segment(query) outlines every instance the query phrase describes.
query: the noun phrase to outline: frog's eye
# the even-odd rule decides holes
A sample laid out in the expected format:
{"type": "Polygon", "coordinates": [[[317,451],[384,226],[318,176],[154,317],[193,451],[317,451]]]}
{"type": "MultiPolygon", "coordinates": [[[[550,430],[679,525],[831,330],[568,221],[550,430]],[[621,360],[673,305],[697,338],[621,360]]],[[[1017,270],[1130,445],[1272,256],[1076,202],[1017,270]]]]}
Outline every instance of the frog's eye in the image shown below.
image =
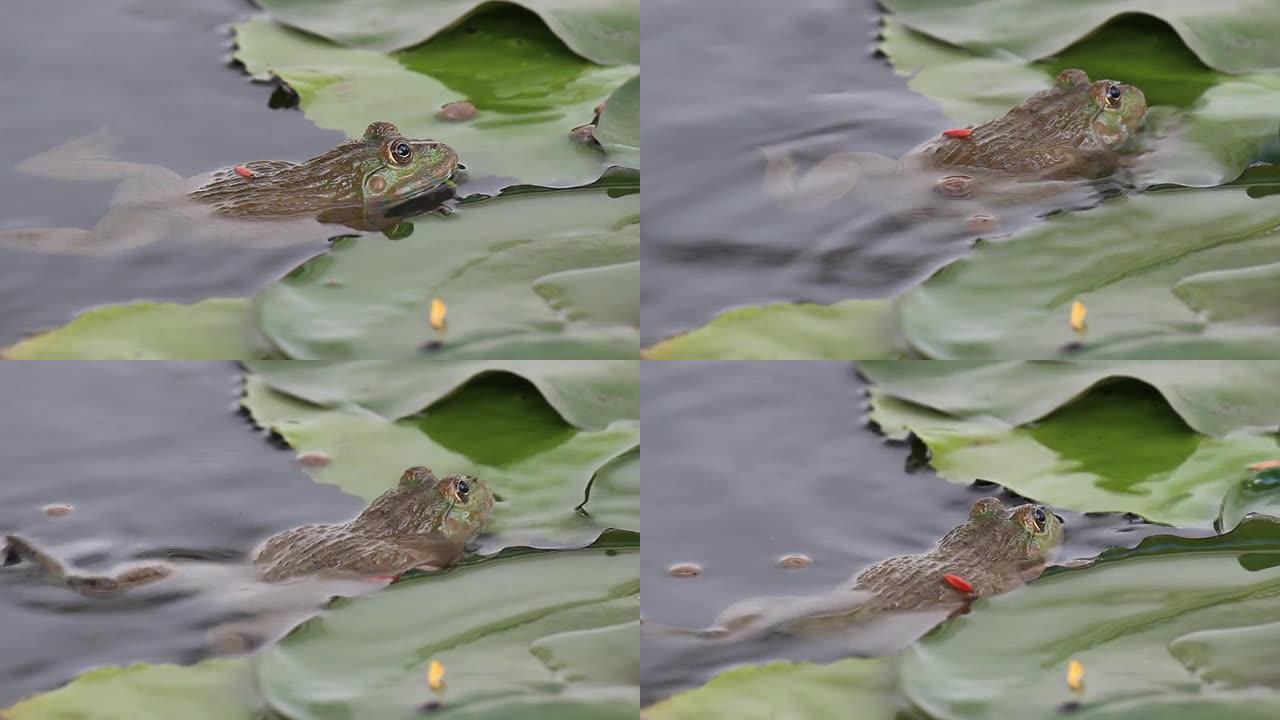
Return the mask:
{"type": "Polygon", "coordinates": [[[1110,104],[1115,104],[1120,100],[1122,92],[1119,85],[1114,84],[1109,86],[1106,92],[1106,96],[1110,104]]]}
{"type": "Polygon", "coordinates": [[[1047,519],[1045,511],[1041,506],[1035,506],[1032,512],[1032,518],[1035,525],[1036,532],[1044,532],[1047,519]]]}
{"type": "Polygon", "coordinates": [[[460,479],[456,481],[455,490],[461,502],[466,502],[468,498],[470,490],[470,484],[464,479],[460,479]]]}
{"type": "Polygon", "coordinates": [[[398,140],[393,143],[390,148],[391,157],[395,161],[401,164],[407,163],[412,154],[412,149],[408,142],[404,140],[398,140]]]}

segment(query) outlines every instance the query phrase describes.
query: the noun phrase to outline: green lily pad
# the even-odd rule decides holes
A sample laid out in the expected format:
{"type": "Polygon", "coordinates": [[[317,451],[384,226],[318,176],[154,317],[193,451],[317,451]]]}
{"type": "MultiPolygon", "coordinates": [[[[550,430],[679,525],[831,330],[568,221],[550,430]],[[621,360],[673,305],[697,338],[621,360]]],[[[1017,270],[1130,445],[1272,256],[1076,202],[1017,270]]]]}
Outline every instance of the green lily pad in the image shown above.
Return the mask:
{"type": "Polygon", "coordinates": [[[473,177],[488,175],[511,176],[529,183],[562,187],[579,185],[597,179],[608,164],[599,151],[572,141],[569,131],[591,117],[595,107],[620,85],[635,75],[635,66],[602,67],[583,61],[564,49],[544,27],[519,15],[501,11],[486,13],[440,35],[430,43],[390,56],[371,50],[346,48],[258,17],[236,25],[237,58],[255,78],[279,77],[298,93],[301,110],[316,124],[358,137],[372,120],[392,121],[409,137],[429,137],[444,141],[457,150],[473,177]],[[437,115],[444,104],[467,99],[477,108],[477,115],[464,122],[449,121],[437,115]]]}
{"type": "Polygon", "coordinates": [[[123,667],[113,666],[97,668],[84,673],[66,686],[28,698],[0,712],[0,716],[9,720],[42,720],[90,718],[97,720],[252,720],[260,716],[248,674],[247,662],[243,659],[215,659],[188,666],[139,663],[123,667]]]}
{"type": "Polygon", "coordinates": [[[1280,468],[1272,467],[1247,473],[1241,473],[1241,480],[1229,488],[1223,499],[1219,515],[1214,526],[1216,531],[1223,532],[1234,528],[1251,513],[1280,517],[1280,468]]]}
{"type": "Polygon", "coordinates": [[[421,359],[408,360],[298,363],[291,361],[259,361],[245,364],[252,374],[273,389],[320,406],[342,409],[357,406],[394,420],[423,411],[459,390],[475,377],[489,373],[509,373],[528,380],[566,421],[582,429],[599,430],[616,420],[639,419],[639,365],[633,361],[465,361],[442,363],[421,359]]]}
{"type": "Polygon", "coordinates": [[[877,392],[958,417],[992,416],[1010,425],[1022,425],[1046,416],[1110,378],[1132,378],[1151,385],[1192,430],[1219,438],[1239,431],[1263,432],[1280,428],[1280,398],[1271,396],[1273,388],[1280,388],[1280,361],[1139,362],[1111,361],[1080,362],[1020,361],[997,363],[951,362],[867,362],[859,363],[860,372],[875,384],[877,392]]]}
{"type": "Polygon", "coordinates": [[[640,278],[640,263],[636,261],[592,268],[565,270],[546,275],[534,282],[534,289],[548,304],[568,320],[620,325],[625,323],[639,328],[638,305],[640,278]]]}
{"type": "Polygon", "coordinates": [[[909,700],[931,718],[975,720],[1015,717],[1056,717],[1069,703],[1072,718],[1265,718],[1280,714],[1280,699],[1273,677],[1264,677],[1265,667],[1253,668],[1243,676],[1270,686],[1242,688],[1235,682],[1212,682],[1239,678],[1238,661],[1248,656],[1273,658],[1275,631],[1272,624],[1280,620],[1280,524],[1270,518],[1255,518],[1226,535],[1197,539],[1162,536],[1147,538],[1136,549],[1106,552],[1091,567],[1049,572],[1023,590],[978,601],[969,614],[958,617],[904,651],[900,669],[901,688],[909,700]],[[1085,667],[1082,692],[1076,693],[1067,688],[1066,667],[1075,658],[1085,667]],[[1230,654],[1221,654],[1223,633],[1231,633],[1230,654]]]}
{"type": "MultiPolygon", "coordinates": [[[[1089,211],[1057,215],[1006,240],[980,244],[969,256],[950,265],[899,298],[901,331],[915,349],[932,358],[1049,358],[1069,352],[1093,358],[1272,358],[1280,356],[1280,335],[1265,311],[1244,311],[1240,294],[1218,283],[1192,279],[1207,273],[1262,267],[1280,261],[1280,196],[1250,197],[1246,188],[1225,188],[1208,191],[1172,191],[1117,198],[1089,211]],[[1079,299],[1088,309],[1086,330],[1078,334],[1068,326],[1071,304],[1079,299]],[[1175,289],[1181,284],[1197,306],[1229,306],[1233,310],[1217,320],[1183,301],[1175,289]]],[[[1257,297],[1257,308],[1267,304],[1266,292],[1257,297]]]]}
{"type": "Polygon", "coordinates": [[[427,412],[392,421],[361,409],[343,410],[322,408],[271,390],[261,378],[248,375],[243,403],[258,424],[276,432],[299,453],[321,453],[329,460],[321,467],[305,467],[315,481],[329,483],[369,501],[393,485],[405,467],[424,464],[439,473],[469,473],[482,479],[503,499],[494,510],[487,550],[510,546],[567,547],[586,545],[608,528],[639,530],[640,496],[638,478],[628,478],[626,466],[616,467],[625,456],[639,454],[639,422],[632,420],[615,421],[599,431],[581,431],[569,425],[529,382],[508,374],[491,374],[474,379],[459,391],[435,403],[427,412]]]}
{"type": "Polygon", "coordinates": [[[257,686],[273,710],[295,720],[341,717],[422,718],[424,703],[438,702],[433,718],[635,718],[639,707],[639,553],[636,547],[516,555],[465,566],[443,575],[418,577],[397,583],[374,597],[340,602],[330,612],[303,625],[254,659],[257,686]],[[427,665],[437,659],[445,669],[443,694],[437,695],[426,688],[427,665]]]}
{"type": "Polygon", "coordinates": [[[189,305],[174,303],[144,301],[121,305],[108,305],[86,311],[63,327],[31,337],[3,351],[0,357],[16,360],[84,359],[89,360],[138,359],[174,359],[207,360],[246,359],[265,356],[266,351],[253,345],[247,300],[214,298],[189,305]]]}
{"type": "Polygon", "coordinates": [[[908,87],[941,103],[944,114],[960,125],[974,124],[996,117],[1049,85],[1058,72],[1069,67],[1081,67],[1093,78],[1107,77],[1141,86],[1151,109],[1146,124],[1144,153],[1132,163],[1133,180],[1140,185],[1173,184],[1188,186],[1215,186],[1237,177],[1277,135],[1278,122],[1273,109],[1280,100],[1280,79],[1273,72],[1234,76],[1210,71],[1186,54],[1186,50],[1160,23],[1136,18],[1117,23],[1055,58],[1028,66],[1004,56],[976,56],[960,48],[937,42],[904,26],[900,18],[887,18],[880,48],[888,56],[896,71],[909,77],[908,87]]]}
{"type": "MultiPolygon", "coordinates": [[[[433,0],[427,3],[408,0],[255,0],[280,21],[345,45],[391,51],[416,45],[454,27],[478,9],[493,4],[485,0],[433,0]]],[[[584,3],[580,0],[520,0],[510,3],[533,12],[575,53],[600,64],[639,64],[639,0],[606,0],[584,3]]]]}
{"type": "MultiPolygon", "coordinates": [[[[253,304],[260,331],[286,356],[296,359],[392,358],[429,352],[433,358],[635,359],[639,352],[639,329],[630,322],[606,322],[600,318],[574,318],[550,305],[536,289],[537,282],[554,273],[604,267],[639,260],[638,197],[612,198],[595,189],[555,194],[525,194],[469,204],[451,218],[419,218],[413,236],[396,242],[373,236],[343,240],[260,293],[253,304]],[[430,306],[435,297],[447,304],[446,328],[439,332],[428,325],[430,306]]],[[[595,298],[604,303],[639,302],[638,296],[619,301],[615,290],[595,298]]],[[[578,296],[575,302],[586,303],[592,299],[578,296]]]]}
{"type": "Polygon", "coordinates": [[[942,478],[965,485],[979,478],[1005,485],[1020,494],[1054,506],[1085,512],[1132,512],[1154,521],[1185,527],[1209,528],[1216,521],[1222,498],[1250,464],[1278,456],[1280,439],[1276,434],[1253,434],[1242,431],[1219,438],[1193,432],[1151,386],[1129,381],[1100,385],[1028,427],[1020,427],[988,414],[954,416],[900,399],[873,387],[871,418],[888,437],[901,438],[912,432],[930,449],[931,464],[942,478]]]}
{"type": "Polygon", "coordinates": [[[634,168],[640,168],[640,76],[636,75],[618,88],[609,98],[593,135],[613,163],[634,168]]]}
{"type": "Polygon", "coordinates": [[[892,720],[899,717],[897,703],[892,694],[892,671],[884,660],[857,658],[824,665],[784,662],[736,668],[719,675],[702,687],[681,693],[646,708],[642,715],[643,720],[700,720],[704,718],[732,718],[736,720],[817,720],[855,717],[859,720],[892,720]]]}
{"type": "Polygon", "coordinates": [[[1273,41],[1280,32],[1280,6],[1268,0],[1245,0],[1229,3],[1185,3],[1162,0],[1082,0],[1070,3],[1046,3],[1033,0],[887,0],[882,4],[902,23],[923,33],[984,55],[1000,50],[1031,60],[1049,56],[1093,33],[1116,16],[1132,13],[1146,14],[1166,22],[1205,64],[1230,74],[1280,68],[1280,46],[1273,41]]]}
{"type": "Polygon", "coordinates": [[[725,312],[704,327],[658,342],[644,351],[644,358],[665,360],[688,359],[856,359],[901,357],[907,353],[894,338],[891,302],[884,299],[855,299],[830,305],[799,303],[785,303],[739,308],[725,312]]]}

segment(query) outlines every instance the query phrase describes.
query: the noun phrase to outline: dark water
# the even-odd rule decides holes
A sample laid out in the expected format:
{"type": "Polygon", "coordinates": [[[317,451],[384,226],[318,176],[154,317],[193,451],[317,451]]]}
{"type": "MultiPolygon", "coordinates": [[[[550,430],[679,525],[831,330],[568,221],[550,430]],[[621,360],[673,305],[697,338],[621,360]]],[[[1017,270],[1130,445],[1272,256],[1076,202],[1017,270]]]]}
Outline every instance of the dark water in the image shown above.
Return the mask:
{"type": "MultiPolygon", "coordinates": [[[[186,177],[229,164],[255,159],[302,160],[320,153],[342,140],[342,133],[316,128],[301,112],[268,108],[271,85],[251,83],[239,68],[230,66],[230,24],[256,10],[245,0],[47,0],[5,3],[0,30],[0,198],[0,229],[23,227],[91,227],[107,210],[115,185],[111,182],[71,182],[24,176],[13,170],[14,163],[105,126],[125,139],[116,154],[123,160],[162,165],[186,177]]],[[[62,324],[86,306],[144,298],[190,301],[216,296],[246,296],[325,247],[324,238],[338,233],[319,226],[301,245],[264,250],[171,241],[105,257],[57,256],[0,247],[0,347],[20,338],[23,332],[62,324]]]]}
{"type": "MultiPolygon", "coordinates": [[[[937,478],[930,469],[908,472],[909,445],[887,442],[865,424],[866,386],[850,364],[826,362],[688,362],[642,364],[642,431],[645,439],[642,574],[642,610],[646,623],[690,628],[708,626],[722,609],[736,601],[757,596],[818,594],[836,587],[866,565],[889,556],[925,551],[966,516],[970,505],[980,496],[997,494],[1011,504],[1019,501],[994,487],[964,487],[937,478]],[[774,565],[778,556],[802,552],[816,561],[808,568],[787,571],[774,565]],[[677,562],[698,562],[705,572],[697,578],[669,578],[667,568],[677,562]]],[[[689,640],[642,632],[642,672],[645,704],[701,682],[731,665],[777,658],[827,660],[859,652],[885,651],[905,628],[888,628],[888,636],[728,648],[691,647],[689,640]]],[[[1058,510],[1067,523],[1066,543],[1059,560],[1092,556],[1109,546],[1134,546],[1142,537],[1170,530],[1112,515],[1087,516],[1058,510]]]]}
{"type": "MultiPolygon", "coordinates": [[[[0,484],[0,533],[18,532],[43,542],[83,567],[105,570],[117,563],[178,550],[187,555],[237,560],[268,535],[299,524],[344,519],[358,512],[363,503],[332,486],[315,484],[295,464],[293,451],[277,449],[236,410],[241,378],[231,363],[0,363],[0,394],[7,410],[0,415],[0,456],[4,482],[0,484]],[[40,510],[47,503],[71,503],[76,509],[68,516],[48,519],[40,510]]],[[[181,597],[154,593],[105,599],[85,599],[63,588],[39,583],[15,567],[0,569],[0,708],[33,692],[54,688],[89,667],[138,661],[191,662],[205,653],[207,627],[228,612],[199,596],[181,597]]]]}

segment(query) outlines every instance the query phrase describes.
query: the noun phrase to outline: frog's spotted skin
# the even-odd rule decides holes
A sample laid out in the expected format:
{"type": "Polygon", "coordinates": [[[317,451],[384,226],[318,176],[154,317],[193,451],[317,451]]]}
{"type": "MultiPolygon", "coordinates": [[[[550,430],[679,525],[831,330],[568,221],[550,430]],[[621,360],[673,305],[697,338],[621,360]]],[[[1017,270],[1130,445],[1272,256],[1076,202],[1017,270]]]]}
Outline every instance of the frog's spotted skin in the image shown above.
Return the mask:
{"type": "Polygon", "coordinates": [[[912,195],[923,186],[931,185],[937,194],[952,199],[976,196],[996,201],[1021,203],[1070,191],[1072,181],[1093,180],[1111,175],[1119,165],[1127,144],[1142,127],[1148,107],[1140,88],[1111,80],[1090,81],[1082,69],[1068,69],[1059,74],[1053,86],[1030,97],[1003,116],[977,126],[967,133],[942,133],[907,154],[900,162],[868,152],[844,152],[827,157],[803,175],[797,174],[789,154],[775,149],[765,150],[767,165],[763,189],[786,207],[807,208],[825,207],[859,188],[887,191],[881,200],[894,204],[903,195],[912,195]]]}
{"type": "Polygon", "coordinates": [[[186,179],[162,167],[116,160],[112,151],[121,142],[104,129],[44,152],[15,166],[25,174],[63,180],[120,181],[107,214],[90,230],[75,228],[26,228],[0,231],[0,245],[44,252],[93,254],[115,252],[168,238],[196,239],[259,246],[294,244],[316,238],[315,221],[340,224],[358,230],[387,230],[400,222],[401,209],[421,205],[420,213],[440,207],[466,175],[455,151],[441,141],[406,139],[392,123],[373,122],[359,139],[349,140],[323,154],[301,163],[273,160],[255,161],[186,179]],[[249,223],[244,220],[273,220],[277,223],[249,223]]]}
{"type": "MultiPolygon", "coordinates": [[[[340,578],[396,575],[415,568],[431,572],[458,563],[465,554],[465,546],[479,535],[488,521],[495,498],[484,482],[470,476],[450,475],[438,480],[428,468],[414,467],[405,471],[397,487],[384,493],[354,519],[344,523],[308,525],[286,531],[267,540],[255,553],[254,563],[259,579],[270,583],[311,576],[340,578]]],[[[8,535],[5,551],[6,560],[29,560],[48,575],[87,595],[109,594],[166,578],[179,569],[168,562],[129,563],[104,576],[79,573],[25,537],[8,535]]]]}
{"type": "Polygon", "coordinates": [[[974,598],[1004,593],[1039,575],[1062,542],[1063,527],[1059,518],[1042,505],[1026,504],[1006,510],[996,498],[982,498],[972,506],[968,520],[951,531],[928,553],[889,558],[864,569],[847,585],[826,595],[807,598],[760,598],[737,603],[724,611],[712,628],[697,633],[706,637],[736,639],[747,633],[774,631],[792,632],[863,622],[885,614],[958,609],[974,598]],[[951,574],[973,586],[971,593],[963,592],[944,579],[951,574]]]}

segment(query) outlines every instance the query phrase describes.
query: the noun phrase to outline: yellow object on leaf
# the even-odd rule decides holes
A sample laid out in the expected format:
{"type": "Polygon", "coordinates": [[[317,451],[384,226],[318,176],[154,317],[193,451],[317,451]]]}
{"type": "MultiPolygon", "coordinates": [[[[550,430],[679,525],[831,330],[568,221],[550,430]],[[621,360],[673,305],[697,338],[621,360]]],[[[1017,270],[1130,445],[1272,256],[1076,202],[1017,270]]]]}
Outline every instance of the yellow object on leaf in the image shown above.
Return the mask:
{"type": "Polygon", "coordinates": [[[1077,691],[1083,689],[1084,666],[1078,659],[1071,659],[1068,665],[1067,674],[1067,683],[1070,689],[1077,691]]]}
{"type": "Polygon", "coordinates": [[[1072,302],[1070,317],[1070,325],[1072,329],[1078,332],[1082,331],[1085,327],[1085,321],[1087,314],[1087,307],[1081,302],[1077,300],[1072,302]]]}
{"type": "Polygon", "coordinates": [[[428,672],[428,684],[431,690],[438,692],[442,690],[444,686],[443,681],[445,669],[442,663],[434,659],[430,661],[428,672]]]}
{"type": "Polygon", "coordinates": [[[431,327],[437,330],[441,330],[445,325],[445,318],[447,311],[447,307],[441,299],[436,298],[431,301],[429,320],[431,327]]]}

